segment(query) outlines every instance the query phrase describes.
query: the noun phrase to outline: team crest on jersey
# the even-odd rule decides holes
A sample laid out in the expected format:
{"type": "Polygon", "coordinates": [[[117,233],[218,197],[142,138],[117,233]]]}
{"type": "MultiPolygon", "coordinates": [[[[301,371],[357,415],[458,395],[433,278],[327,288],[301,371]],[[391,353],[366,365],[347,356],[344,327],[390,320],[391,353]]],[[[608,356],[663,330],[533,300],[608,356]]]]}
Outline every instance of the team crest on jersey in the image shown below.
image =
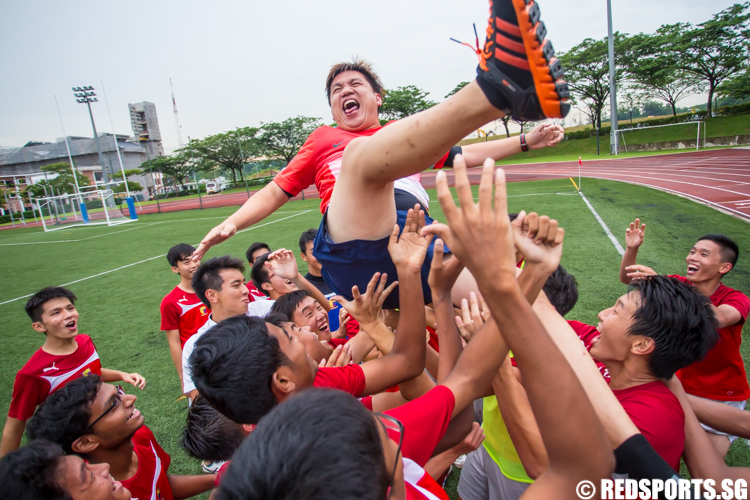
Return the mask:
{"type": "Polygon", "coordinates": [[[201,315],[201,316],[205,316],[208,314],[209,314],[207,307],[205,305],[201,305],[199,311],[201,315]]]}
{"type": "Polygon", "coordinates": [[[162,494],[161,493],[159,488],[157,488],[156,491],[156,498],[159,500],[163,500],[164,498],[162,494]]]}
{"type": "Polygon", "coordinates": [[[91,371],[90,366],[89,368],[85,368],[87,369],[83,371],[82,374],[83,377],[86,377],[90,375],[91,371]]]}

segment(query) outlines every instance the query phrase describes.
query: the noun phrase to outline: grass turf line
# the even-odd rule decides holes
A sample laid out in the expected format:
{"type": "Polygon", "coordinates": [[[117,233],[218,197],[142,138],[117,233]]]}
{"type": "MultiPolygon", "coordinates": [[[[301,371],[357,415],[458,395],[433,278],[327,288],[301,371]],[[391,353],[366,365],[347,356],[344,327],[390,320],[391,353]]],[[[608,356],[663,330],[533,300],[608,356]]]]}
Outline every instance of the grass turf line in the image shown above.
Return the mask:
{"type": "MultiPolygon", "coordinates": [[[[187,408],[186,400],[178,401],[180,390],[165,338],[159,330],[159,305],[162,297],[178,283],[163,258],[70,286],[79,298],[81,332],[93,337],[105,367],[137,371],[148,379],[147,389],[142,392],[127,385],[126,390],[139,396],[137,405],[162,446],[172,457],[171,474],[199,473],[199,465],[178,447],[187,408]]],[[[0,247],[0,274],[3,278],[0,302],[52,284],[60,284],[167,252],[168,247],[181,242],[198,242],[221,218],[233,212],[235,207],[146,215],[134,225],[144,225],[141,229],[73,243],[0,247]]],[[[720,231],[733,237],[741,248],[750,248],[750,235],[746,223],[693,202],[657,190],[610,181],[587,178],[583,191],[622,244],[626,225],[638,216],[648,224],[646,241],[640,253],[640,262],[665,273],[684,273],[686,252],[701,234],[720,231]]],[[[627,288],[617,280],[620,257],[579,196],[557,196],[553,193],[574,193],[573,187],[567,179],[508,184],[510,211],[536,211],[556,217],[567,234],[562,264],[578,278],[580,301],[567,317],[596,325],[596,313],[612,304],[627,288]],[[522,196],[547,192],[550,196],[522,196]]],[[[15,373],[42,343],[44,338],[32,330],[22,308],[24,300],[1,306],[6,324],[0,358],[0,411],[6,416],[15,373]]],[[[265,241],[274,249],[285,247],[298,253],[297,241],[302,231],[320,225],[319,200],[291,201],[282,211],[314,209],[312,212],[238,235],[210,251],[208,257],[226,254],[242,257],[252,241],[265,241]]],[[[101,227],[43,233],[40,227],[0,232],[0,243],[71,239],[121,231],[123,227],[101,227]]],[[[726,285],[750,292],[750,263],[741,257],[736,268],[725,279],[726,285]]],[[[726,460],[731,465],[750,466],[750,452],[742,440],[736,440],[726,460]]],[[[432,189],[432,215],[439,220],[445,220],[432,189]]],[[[746,337],[742,350],[745,359],[750,359],[750,346],[746,337]]],[[[449,479],[448,489],[452,491],[458,475],[456,471],[449,479]]],[[[281,218],[287,214],[276,214],[265,222],[281,218]]],[[[305,272],[304,263],[299,259],[301,272],[305,272]]]]}

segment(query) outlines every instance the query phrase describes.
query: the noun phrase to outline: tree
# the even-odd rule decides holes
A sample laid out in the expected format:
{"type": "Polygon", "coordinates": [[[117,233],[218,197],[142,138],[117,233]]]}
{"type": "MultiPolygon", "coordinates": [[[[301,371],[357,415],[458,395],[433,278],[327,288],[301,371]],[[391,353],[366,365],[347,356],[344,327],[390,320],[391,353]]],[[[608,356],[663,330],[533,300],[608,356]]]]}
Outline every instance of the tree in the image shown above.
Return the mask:
{"type": "Polygon", "coordinates": [[[750,39],[750,31],[747,25],[750,15],[746,12],[750,7],[750,1],[742,4],[736,4],[714,15],[712,19],[695,27],[688,23],[682,23],[661,26],[657,32],[665,43],[662,50],[667,51],[674,57],[677,68],[693,75],[701,80],[708,89],[707,111],[706,118],[710,118],[712,114],[712,101],[717,88],[722,82],[748,68],[747,59],[750,54],[748,43],[750,39]]]}
{"type": "Polygon", "coordinates": [[[750,70],[746,70],[746,71],[730,80],[727,80],[717,87],[717,91],[722,97],[740,100],[750,98],[750,70]]]}
{"type": "Polygon", "coordinates": [[[257,139],[258,145],[258,152],[269,158],[283,158],[287,164],[295,157],[304,143],[312,132],[322,124],[322,120],[317,118],[298,116],[293,118],[289,118],[281,122],[274,122],[262,123],[257,139]]]}
{"type": "Polygon", "coordinates": [[[649,96],[667,102],[672,108],[673,116],[677,116],[677,102],[686,96],[703,91],[701,79],[679,67],[673,53],[662,50],[668,42],[663,35],[641,34],[625,39],[622,44],[623,60],[627,77],[635,83],[635,88],[642,91],[649,96]]]}
{"type": "Polygon", "coordinates": [[[222,133],[207,137],[201,140],[193,140],[188,146],[177,151],[186,158],[183,160],[189,165],[195,163],[200,164],[204,162],[221,165],[232,173],[233,182],[237,182],[236,172],[240,172],[240,180],[244,179],[243,167],[247,159],[259,155],[260,147],[257,128],[245,127],[233,131],[222,133]],[[193,158],[189,158],[192,151],[193,158]]]}
{"type": "MultiPolygon", "coordinates": [[[[57,174],[55,178],[42,180],[33,185],[27,187],[26,192],[31,194],[37,198],[46,196],[43,186],[47,189],[47,195],[52,196],[58,194],[73,194],[77,191],[70,163],[64,162],[60,162],[42,166],[41,170],[49,174],[57,174]]],[[[91,183],[88,178],[76,170],[76,178],[79,187],[87,186],[91,183]]]]}
{"type": "Polygon", "coordinates": [[[470,83],[468,82],[461,82],[450,92],[445,96],[446,99],[455,94],[464,87],[470,83]]]}
{"type": "Polygon", "coordinates": [[[409,85],[391,90],[386,90],[382,106],[380,112],[381,118],[381,122],[385,121],[396,120],[412,115],[429,108],[435,105],[436,103],[425,98],[430,94],[413,85],[409,85]]]}
{"type": "Polygon", "coordinates": [[[500,118],[501,123],[502,122],[506,132],[506,137],[510,139],[510,134],[508,126],[509,121],[511,120],[511,115],[507,115],[500,118]]]}
{"type": "Polygon", "coordinates": [[[150,163],[146,162],[141,165],[142,170],[149,172],[159,172],[166,176],[171,177],[174,185],[179,184],[185,189],[184,180],[188,177],[193,170],[193,166],[190,161],[189,157],[179,152],[170,156],[162,156],[151,159],[150,163]]]}
{"type": "MultiPolygon", "coordinates": [[[[601,129],[601,113],[609,99],[610,92],[609,77],[609,62],[607,38],[599,40],[588,38],[567,52],[558,56],[565,70],[565,77],[573,97],[580,104],[586,106],[584,113],[588,114],[594,123],[601,129]]],[[[615,44],[616,64],[615,83],[619,84],[623,76],[623,68],[619,67],[619,54],[620,48],[625,36],[615,32],[615,44]]]]}
{"type": "MultiPolygon", "coordinates": [[[[140,169],[129,169],[125,171],[125,175],[126,179],[127,189],[126,188],[125,183],[117,185],[113,190],[116,193],[125,193],[128,191],[135,192],[140,191],[144,188],[140,183],[133,181],[127,179],[127,177],[135,175],[140,175],[143,171],[140,169]]],[[[119,172],[115,172],[114,176],[117,181],[121,181],[123,177],[122,171],[117,171],[119,172]]]]}

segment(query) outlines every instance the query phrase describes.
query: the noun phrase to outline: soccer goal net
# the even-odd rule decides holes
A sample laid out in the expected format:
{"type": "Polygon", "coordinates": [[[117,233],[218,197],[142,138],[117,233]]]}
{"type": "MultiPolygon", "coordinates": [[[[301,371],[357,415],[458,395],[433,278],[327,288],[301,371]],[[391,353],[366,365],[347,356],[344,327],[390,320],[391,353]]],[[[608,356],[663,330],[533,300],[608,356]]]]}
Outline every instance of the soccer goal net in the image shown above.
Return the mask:
{"type": "Polygon", "coordinates": [[[705,148],[706,134],[706,130],[705,123],[701,121],[690,122],[651,126],[624,128],[616,130],[618,132],[620,149],[623,153],[628,151],[627,141],[631,144],[631,150],[636,150],[635,146],[639,144],[645,144],[659,142],[676,142],[685,144],[695,140],[695,149],[698,150],[701,144],[701,129],[703,133],[703,143],[705,148]],[[658,131],[654,129],[665,129],[658,131]]]}
{"type": "Polygon", "coordinates": [[[123,211],[123,207],[127,209],[123,201],[116,199],[114,192],[110,189],[82,192],[78,194],[65,194],[40,198],[34,198],[32,205],[38,211],[45,232],[53,231],[65,228],[84,226],[103,225],[112,226],[127,223],[133,220],[123,211]]]}

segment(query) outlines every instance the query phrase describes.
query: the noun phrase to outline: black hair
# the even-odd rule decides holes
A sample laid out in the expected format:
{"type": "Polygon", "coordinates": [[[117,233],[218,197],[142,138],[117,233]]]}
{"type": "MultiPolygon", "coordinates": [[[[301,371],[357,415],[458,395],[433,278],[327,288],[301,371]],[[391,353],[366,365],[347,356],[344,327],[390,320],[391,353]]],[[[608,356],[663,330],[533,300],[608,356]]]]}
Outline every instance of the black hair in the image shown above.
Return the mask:
{"type": "Polygon", "coordinates": [[[236,452],[221,482],[218,494],[220,500],[288,499],[309,498],[328,500],[351,498],[366,500],[383,500],[386,496],[391,473],[386,466],[376,417],[352,396],[339,390],[311,388],[279,405],[261,421],[236,452]]]}
{"type": "Polygon", "coordinates": [[[231,459],[232,455],[242,442],[245,436],[241,425],[230,420],[215,409],[211,405],[204,397],[198,395],[193,401],[188,411],[186,426],[183,433],[181,441],[182,448],[192,457],[200,460],[215,461],[226,461],[231,459]]]}
{"type": "Polygon", "coordinates": [[[701,237],[696,241],[708,240],[717,244],[720,248],[722,260],[731,264],[733,269],[739,257],[739,249],[737,244],[730,238],[722,234],[709,234],[701,237]]]}
{"type": "Polygon", "coordinates": [[[293,322],[293,314],[302,301],[307,297],[312,297],[312,294],[306,290],[295,290],[278,298],[270,311],[273,313],[278,313],[284,316],[287,321],[293,322]]]}
{"type": "Polygon", "coordinates": [[[6,455],[0,462],[0,490],[5,498],[16,500],[71,500],[71,496],[59,485],[58,480],[63,459],[63,451],[59,445],[43,440],[34,440],[25,446],[6,455]]]}
{"type": "Polygon", "coordinates": [[[216,325],[196,342],[194,350],[189,359],[192,377],[198,391],[214,408],[233,421],[242,424],[255,424],[278,403],[271,389],[272,378],[279,366],[290,363],[280,347],[277,339],[269,334],[265,321],[258,317],[236,316],[224,320],[216,325]]]}
{"type": "Polygon", "coordinates": [[[271,250],[267,243],[260,242],[253,242],[246,252],[246,258],[249,264],[253,265],[252,255],[258,250],[262,248],[268,249],[269,254],[271,250]]]}
{"type": "Polygon", "coordinates": [[[179,261],[183,260],[191,256],[195,252],[195,248],[189,244],[181,243],[170,248],[168,252],[166,257],[171,267],[176,267],[179,261]]]}
{"type": "Polygon", "coordinates": [[[544,285],[543,290],[550,302],[561,316],[565,316],[576,305],[578,298],[578,292],[577,283],[574,276],[566,271],[562,265],[558,265],[558,267],[549,277],[544,285]]]}
{"type": "Polygon", "coordinates": [[[41,322],[43,311],[43,305],[50,300],[58,298],[68,298],[73,305],[77,299],[76,295],[71,291],[66,288],[57,286],[50,286],[42,289],[35,293],[27,302],[24,308],[27,314],[33,322],[41,322]]]}
{"type": "Polygon", "coordinates": [[[269,323],[280,328],[285,329],[286,323],[291,321],[285,315],[275,311],[274,311],[272,307],[272,310],[268,312],[264,318],[263,318],[266,323],[269,323]]]}
{"type": "Polygon", "coordinates": [[[197,296],[209,309],[211,305],[206,296],[206,291],[210,289],[218,291],[222,290],[223,279],[219,273],[225,269],[235,269],[244,274],[245,268],[241,260],[224,254],[224,256],[216,257],[210,259],[199,266],[193,275],[192,280],[192,286],[197,296]]]}
{"type": "Polygon", "coordinates": [[[684,283],[675,278],[656,275],[634,281],[630,288],[640,293],[639,304],[632,318],[633,322],[628,331],[632,335],[642,335],[653,339],[655,347],[649,358],[649,369],[657,378],[670,379],[676,371],[703,359],[718,341],[717,322],[709,299],[697,291],[692,285],[684,283]]]}
{"type": "Polygon", "coordinates": [[[508,216],[509,216],[509,220],[512,222],[516,220],[519,214],[517,213],[509,213],[508,216]]]}
{"type": "Polygon", "coordinates": [[[255,287],[267,296],[270,296],[269,292],[262,288],[262,284],[268,280],[269,274],[264,263],[268,261],[268,254],[264,254],[259,256],[253,264],[251,270],[251,278],[255,287]]]}
{"type": "Polygon", "coordinates": [[[317,234],[318,230],[314,227],[303,232],[300,237],[299,242],[299,247],[302,254],[306,254],[307,242],[313,242],[317,234]]]}
{"type": "Polygon", "coordinates": [[[72,380],[49,396],[39,407],[27,424],[27,434],[31,440],[41,438],[60,445],[66,453],[73,453],[72,446],[74,441],[81,437],[88,426],[91,415],[91,405],[95,400],[102,383],[100,376],[92,374],[72,380]]]}

